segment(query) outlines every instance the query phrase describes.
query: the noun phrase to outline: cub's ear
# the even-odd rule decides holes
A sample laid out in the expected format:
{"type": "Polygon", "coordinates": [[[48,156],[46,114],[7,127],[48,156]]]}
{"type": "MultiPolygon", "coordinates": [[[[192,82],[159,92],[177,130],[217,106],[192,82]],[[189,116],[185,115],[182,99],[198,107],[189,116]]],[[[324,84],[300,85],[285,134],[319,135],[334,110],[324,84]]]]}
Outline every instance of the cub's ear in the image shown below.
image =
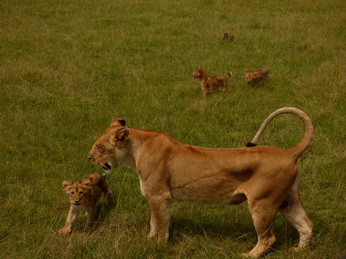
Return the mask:
{"type": "Polygon", "coordinates": [[[125,127],[117,130],[111,137],[111,143],[118,146],[119,147],[121,147],[125,145],[127,141],[129,133],[129,131],[127,127],[125,127]]]}
{"type": "Polygon", "coordinates": [[[125,119],[121,118],[117,118],[113,119],[110,125],[111,126],[126,126],[126,122],[125,119]]]}
{"type": "Polygon", "coordinates": [[[93,183],[95,177],[91,176],[87,178],[90,182],[90,184],[93,183]]]}
{"type": "Polygon", "coordinates": [[[63,181],[62,186],[63,188],[67,188],[65,187],[72,185],[73,183],[69,181],[63,181]]]}
{"type": "Polygon", "coordinates": [[[81,184],[86,186],[90,186],[91,185],[91,181],[88,179],[86,179],[82,181],[81,184]]]}

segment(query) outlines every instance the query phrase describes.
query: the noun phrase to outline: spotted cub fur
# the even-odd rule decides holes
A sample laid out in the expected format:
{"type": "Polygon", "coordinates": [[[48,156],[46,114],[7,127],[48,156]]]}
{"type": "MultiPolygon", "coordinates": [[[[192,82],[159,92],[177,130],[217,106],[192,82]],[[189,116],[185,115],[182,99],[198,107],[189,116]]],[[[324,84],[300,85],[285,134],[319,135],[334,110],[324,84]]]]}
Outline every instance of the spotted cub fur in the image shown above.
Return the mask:
{"type": "Polygon", "coordinates": [[[86,229],[90,229],[93,225],[96,220],[96,204],[100,199],[102,195],[106,197],[108,202],[108,206],[114,206],[114,202],[105,180],[105,176],[96,172],[87,176],[87,178],[81,182],[77,182],[63,181],[62,186],[70,201],[70,207],[68,215],[64,227],[57,232],[61,235],[65,235],[71,233],[71,227],[73,222],[76,218],[80,209],[84,209],[87,213],[86,229]]]}
{"type": "Polygon", "coordinates": [[[204,97],[205,97],[209,94],[211,90],[224,90],[222,91],[228,90],[227,81],[231,76],[232,78],[232,72],[230,72],[225,76],[215,76],[211,77],[207,76],[207,75],[204,69],[200,66],[193,72],[192,76],[193,78],[201,80],[201,85],[203,96],[204,97]]]}
{"type": "Polygon", "coordinates": [[[264,83],[268,80],[269,76],[268,75],[268,70],[264,69],[259,69],[261,70],[253,71],[246,71],[245,73],[246,81],[248,84],[255,85],[260,85],[264,83]]]}

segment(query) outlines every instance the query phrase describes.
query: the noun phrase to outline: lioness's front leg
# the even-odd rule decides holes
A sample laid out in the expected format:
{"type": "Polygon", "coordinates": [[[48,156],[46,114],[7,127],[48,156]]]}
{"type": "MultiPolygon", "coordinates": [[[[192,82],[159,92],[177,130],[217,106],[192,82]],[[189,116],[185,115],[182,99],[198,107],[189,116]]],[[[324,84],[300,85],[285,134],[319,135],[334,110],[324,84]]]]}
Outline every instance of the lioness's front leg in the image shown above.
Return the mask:
{"type": "Polygon", "coordinates": [[[78,207],[71,205],[69,209],[69,210],[65,224],[65,226],[58,231],[58,234],[63,235],[69,234],[71,231],[71,227],[73,222],[76,218],[78,214],[78,207]]]}
{"type": "Polygon", "coordinates": [[[150,225],[150,229],[149,233],[147,237],[149,240],[153,239],[156,235],[157,233],[156,224],[154,220],[155,220],[152,211],[151,214],[150,225]]]}
{"type": "Polygon", "coordinates": [[[169,235],[169,223],[170,219],[169,212],[169,198],[166,197],[161,195],[155,195],[148,197],[148,199],[151,209],[150,231],[147,238],[151,239],[157,235],[158,233],[158,237],[159,241],[164,241],[164,242],[168,241],[169,235]]]}

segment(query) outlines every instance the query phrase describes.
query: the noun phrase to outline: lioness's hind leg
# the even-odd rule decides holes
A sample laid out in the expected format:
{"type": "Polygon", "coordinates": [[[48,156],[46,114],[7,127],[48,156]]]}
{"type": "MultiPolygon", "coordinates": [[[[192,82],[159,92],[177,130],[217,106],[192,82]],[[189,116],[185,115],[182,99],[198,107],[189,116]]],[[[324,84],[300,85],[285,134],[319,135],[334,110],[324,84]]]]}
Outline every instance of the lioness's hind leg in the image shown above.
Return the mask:
{"type": "Polygon", "coordinates": [[[305,249],[310,244],[310,240],[312,235],[313,223],[309,220],[303,207],[298,194],[295,195],[289,195],[287,199],[287,203],[284,207],[280,209],[281,214],[283,215],[285,219],[295,227],[299,233],[300,238],[298,246],[295,250],[305,249]]]}
{"type": "Polygon", "coordinates": [[[256,232],[257,233],[258,241],[255,247],[248,253],[241,255],[247,257],[251,257],[256,258],[262,255],[265,251],[271,247],[271,246],[276,240],[273,230],[275,219],[276,214],[279,208],[274,207],[271,203],[265,200],[253,201],[249,200],[248,202],[250,211],[253,219],[256,232]]]}

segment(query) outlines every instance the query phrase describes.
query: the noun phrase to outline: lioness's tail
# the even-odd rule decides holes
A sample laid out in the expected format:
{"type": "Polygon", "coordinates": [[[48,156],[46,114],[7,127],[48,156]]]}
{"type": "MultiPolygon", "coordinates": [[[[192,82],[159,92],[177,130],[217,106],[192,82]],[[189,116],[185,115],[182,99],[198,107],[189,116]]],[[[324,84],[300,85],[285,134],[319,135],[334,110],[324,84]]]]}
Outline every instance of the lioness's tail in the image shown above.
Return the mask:
{"type": "Polygon", "coordinates": [[[313,126],[310,118],[302,111],[296,108],[292,107],[285,107],[280,109],[279,109],[274,112],[267,117],[267,118],[262,124],[260,128],[251,142],[247,144],[248,147],[252,146],[256,146],[259,138],[271,120],[280,115],[286,113],[290,113],[296,115],[304,122],[305,128],[305,133],[303,138],[298,145],[295,146],[291,148],[292,151],[295,156],[298,157],[304,152],[311,142],[312,137],[313,133],[313,126]]]}

